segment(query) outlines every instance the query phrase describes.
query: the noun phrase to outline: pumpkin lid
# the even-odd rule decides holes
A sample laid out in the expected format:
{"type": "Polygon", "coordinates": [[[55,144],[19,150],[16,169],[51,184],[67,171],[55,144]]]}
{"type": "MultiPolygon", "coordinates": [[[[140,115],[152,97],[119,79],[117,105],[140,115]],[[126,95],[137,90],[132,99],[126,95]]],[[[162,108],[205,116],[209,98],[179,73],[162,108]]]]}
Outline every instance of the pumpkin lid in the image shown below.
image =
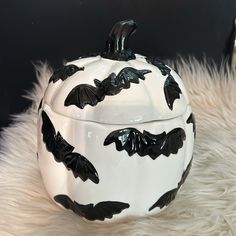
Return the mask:
{"type": "Polygon", "coordinates": [[[170,119],[182,115],[185,111],[189,102],[187,94],[181,79],[175,71],[157,59],[147,58],[138,54],[134,54],[127,46],[128,40],[130,36],[136,29],[136,23],[131,19],[126,21],[118,22],[112,29],[107,41],[105,50],[100,55],[91,57],[83,58],[68,63],[60,69],[54,72],[49,81],[49,85],[45,93],[44,100],[44,104],[57,113],[75,119],[110,124],[131,124],[170,119]]]}

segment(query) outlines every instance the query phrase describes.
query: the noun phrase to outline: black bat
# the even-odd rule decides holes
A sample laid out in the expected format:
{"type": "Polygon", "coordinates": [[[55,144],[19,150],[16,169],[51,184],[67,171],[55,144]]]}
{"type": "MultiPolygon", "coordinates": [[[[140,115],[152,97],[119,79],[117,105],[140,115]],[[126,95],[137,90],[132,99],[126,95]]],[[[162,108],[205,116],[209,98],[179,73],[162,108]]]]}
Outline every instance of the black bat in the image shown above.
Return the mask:
{"type": "Polygon", "coordinates": [[[156,203],[149,208],[149,211],[153,210],[154,208],[159,207],[161,209],[165,206],[169,205],[171,201],[173,201],[175,198],[177,193],[181,186],[185,181],[189,173],[192,163],[192,158],[188,165],[186,169],[183,173],[180,181],[179,182],[177,187],[171,190],[170,190],[161,196],[156,203]]]}
{"type": "Polygon", "coordinates": [[[125,209],[129,208],[129,204],[121,202],[115,201],[105,201],[97,203],[96,205],[92,204],[83,205],[71,200],[69,196],[65,195],[55,195],[54,200],[66,208],[71,210],[75,213],[87,219],[92,221],[95,220],[99,220],[104,221],[106,217],[107,218],[111,219],[112,218],[114,214],[118,214],[125,209]]]}
{"type": "Polygon", "coordinates": [[[54,158],[57,162],[61,162],[65,165],[68,170],[71,170],[75,178],[80,177],[85,182],[88,178],[92,181],[97,184],[99,183],[99,179],[98,174],[92,163],[83,156],[81,154],[73,152],[74,148],[74,147],[67,142],[61,135],[58,131],[57,134],[53,125],[51,121],[45,111],[42,111],[42,119],[43,123],[42,126],[41,131],[43,135],[43,140],[46,146],[47,150],[53,154],[54,158]]]}
{"type": "Polygon", "coordinates": [[[150,70],[138,70],[134,68],[130,67],[125,67],[116,75],[115,73],[111,73],[107,78],[102,81],[95,79],[94,82],[95,86],[90,85],[86,84],[81,84],[72,89],[65,100],[64,105],[66,106],[75,105],[82,109],[87,105],[95,106],[98,103],[104,100],[105,96],[112,96],[120,93],[122,89],[126,89],[130,88],[131,83],[139,84],[139,79],[146,80],[144,75],[151,72],[150,70]]]}
{"type": "Polygon", "coordinates": [[[151,64],[157,67],[160,71],[163,76],[171,74],[170,73],[171,69],[164,64],[159,58],[147,57],[146,56],[146,61],[151,64]]]}
{"type": "Polygon", "coordinates": [[[153,210],[154,208],[159,207],[161,209],[165,206],[169,205],[175,198],[177,194],[178,190],[178,188],[174,188],[176,189],[173,189],[167,192],[160,197],[156,203],[149,208],[149,211],[153,210]]]}
{"type": "Polygon", "coordinates": [[[104,100],[105,96],[104,93],[97,88],[91,85],[85,84],[80,84],[71,90],[64,103],[65,106],[75,105],[80,108],[82,109],[87,105],[95,106],[98,103],[104,100]]]}
{"type": "Polygon", "coordinates": [[[43,99],[43,97],[40,101],[38,108],[38,112],[40,110],[42,106],[43,99]]]}
{"type": "Polygon", "coordinates": [[[84,70],[84,67],[79,67],[75,65],[71,64],[70,65],[64,66],[56,70],[50,78],[49,81],[49,83],[53,81],[53,83],[54,83],[60,79],[63,81],[69,77],[71,76],[78,71],[84,70]]]}
{"type": "Polygon", "coordinates": [[[183,143],[186,137],[183,128],[176,128],[167,133],[165,132],[155,135],[148,132],[144,130],[143,133],[134,128],[125,128],[123,129],[115,130],[108,135],[104,141],[104,145],[106,146],[114,142],[118,151],[124,150],[131,156],[136,153],[140,156],[148,155],[154,160],[162,154],[168,156],[171,154],[176,154],[181,147],[182,149],[183,143]]]}
{"type": "Polygon", "coordinates": [[[164,76],[168,75],[166,80],[164,84],[164,91],[165,97],[167,104],[171,111],[172,109],[173,111],[173,104],[175,100],[176,99],[180,98],[180,94],[182,94],[182,92],[178,85],[171,74],[171,69],[168,67],[161,61],[157,58],[146,58],[147,62],[154,65],[155,66],[160,70],[162,75],[164,76]]]}
{"type": "Polygon", "coordinates": [[[186,122],[188,123],[186,124],[188,124],[192,123],[193,127],[194,137],[196,137],[196,125],[195,118],[193,114],[194,113],[191,113],[186,122]]]}
{"type": "Polygon", "coordinates": [[[164,92],[167,104],[170,109],[173,110],[173,104],[175,100],[180,98],[180,94],[182,94],[182,92],[177,83],[174,79],[172,75],[168,75],[164,84],[164,92]]]}

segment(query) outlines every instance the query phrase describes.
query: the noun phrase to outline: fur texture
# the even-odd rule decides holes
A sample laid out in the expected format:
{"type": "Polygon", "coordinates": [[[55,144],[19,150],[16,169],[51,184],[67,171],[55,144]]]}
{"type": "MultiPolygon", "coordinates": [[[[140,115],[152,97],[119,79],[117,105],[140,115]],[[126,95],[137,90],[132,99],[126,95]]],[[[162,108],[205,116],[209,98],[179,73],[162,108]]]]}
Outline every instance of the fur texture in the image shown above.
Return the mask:
{"type": "Polygon", "coordinates": [[[14,122],[2,132],[0,162],[0,236],[7,236],[13,235],[22,236],[32,235],[37,236],[49,235],[62,236],[86,235],[95,236],[126,235],[124,236],[157,235],[167,236],[174,235],[200,235],[204,236],[223,235],[236,235],[236,72],[225,69],[216,70],[214,66],[210,66],[205,63],[201,64],[194,59],[187,61],[180,60],[176,66],[188,90],[196,120],[197,134],[195,145],[192,169],[185,183],[170,206],[157,216],[126,220],[122,222],[103,224],[85,222],[72,212],[59,207],[50,200],[44,188],[37,163],[36,152],[36,131],[37,109],[52,72],[46,64],[41,64],[36,67],[38,82],[27,96],[32,102],[32,106],[24,113],[14,116],[14,122]]]}

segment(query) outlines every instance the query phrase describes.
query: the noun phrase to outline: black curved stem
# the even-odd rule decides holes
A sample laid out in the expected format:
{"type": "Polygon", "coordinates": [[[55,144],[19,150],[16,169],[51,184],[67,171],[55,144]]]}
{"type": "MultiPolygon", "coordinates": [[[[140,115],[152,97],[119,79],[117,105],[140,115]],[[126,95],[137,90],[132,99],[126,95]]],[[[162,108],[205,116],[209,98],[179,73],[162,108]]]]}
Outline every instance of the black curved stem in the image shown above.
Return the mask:
{"type": "Polygon", "coordinates": [[[126,20],[117,23],[114,25],[110,33],[107,41],[105,50],[101,55],[102,57],[114,60],[127,61],[132,59],[136,59],[134,54],[127,46],[128,41],[130,37],[136,30],[136,22],[133,20],[126,20]]]}

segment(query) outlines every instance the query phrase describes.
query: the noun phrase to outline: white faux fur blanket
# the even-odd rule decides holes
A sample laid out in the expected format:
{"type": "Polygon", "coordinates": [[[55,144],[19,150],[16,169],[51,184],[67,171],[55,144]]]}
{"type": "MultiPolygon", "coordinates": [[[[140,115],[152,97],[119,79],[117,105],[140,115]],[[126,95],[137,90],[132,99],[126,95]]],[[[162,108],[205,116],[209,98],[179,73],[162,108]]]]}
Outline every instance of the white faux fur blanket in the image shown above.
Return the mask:
{"type": "Polygon", "coordinates": [[[36,158],[36,130],[37,108],[48,82],[51,71],[47,65],[43,64],[37,67],[38,83],[27,96],[33,101],[32,107],[22,114],[16,115],[12,124],[1,133],[0,174],[0,236],[32,236],[42,236],[46,235],[55,236],[75,236],[123,235],[127,236],[154,235],[168,236],[173,235],[204,235],[208,236],[215,235],[236,235],[236,72],[228,69],[218,71],[205,63],[201,64],[194,59],[187,61],[179,60],[177,68],[188,90],[197,126],[197,138],[195,144],[193,165],[189,175],[183,187],[177,195],[176,200],[172,202],[168,208],[157,216],[134,219],[125,222],[104,224],[84,222],[81,218],[70,211],[58,207],[50,199],[43,186],[36,158]]]}

